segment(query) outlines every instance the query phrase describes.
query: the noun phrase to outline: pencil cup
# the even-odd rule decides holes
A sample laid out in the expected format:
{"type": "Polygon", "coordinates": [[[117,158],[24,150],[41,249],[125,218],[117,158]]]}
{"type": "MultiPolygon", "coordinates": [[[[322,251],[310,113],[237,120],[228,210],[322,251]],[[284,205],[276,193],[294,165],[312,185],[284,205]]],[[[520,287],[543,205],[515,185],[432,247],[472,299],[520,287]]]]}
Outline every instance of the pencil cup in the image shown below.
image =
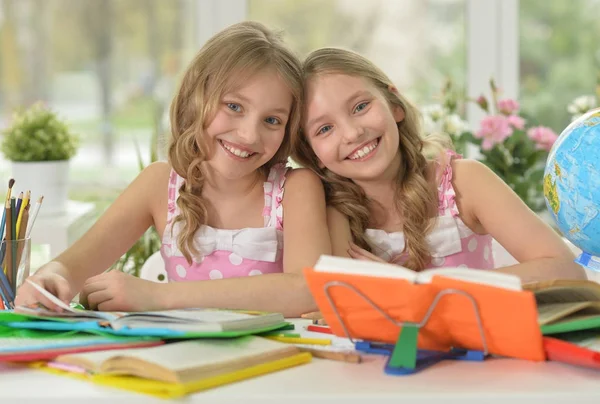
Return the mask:
{"type": "Polygon", "coordinates": [[[2,240],[0,247],[0,261],[2,264],[2,274],[0,274],[0,283],[3,301],[6,297],[10,302],[10,296],[14,297],[17,289],[29,275],[30,271],[31,243],[30,237],[25,239],[9,240],[2,240]],[[5,289],[10,288],[10,290],[5,289]]]}

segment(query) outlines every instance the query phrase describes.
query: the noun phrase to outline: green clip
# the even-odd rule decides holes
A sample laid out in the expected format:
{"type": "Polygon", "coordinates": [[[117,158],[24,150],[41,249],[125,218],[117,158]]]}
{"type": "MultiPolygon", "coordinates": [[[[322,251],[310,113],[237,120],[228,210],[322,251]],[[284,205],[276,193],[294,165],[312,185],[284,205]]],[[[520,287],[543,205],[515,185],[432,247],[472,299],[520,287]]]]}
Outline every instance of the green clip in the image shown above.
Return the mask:
{"type": "Polygon", "coordinates": [[[400,333],[389,361],[389,366],[396,368],[400,368],[400,367],[412,369],[416,368],[417,350],[417,341],[419,328],[415,325],[403,325],[400,333]]]}

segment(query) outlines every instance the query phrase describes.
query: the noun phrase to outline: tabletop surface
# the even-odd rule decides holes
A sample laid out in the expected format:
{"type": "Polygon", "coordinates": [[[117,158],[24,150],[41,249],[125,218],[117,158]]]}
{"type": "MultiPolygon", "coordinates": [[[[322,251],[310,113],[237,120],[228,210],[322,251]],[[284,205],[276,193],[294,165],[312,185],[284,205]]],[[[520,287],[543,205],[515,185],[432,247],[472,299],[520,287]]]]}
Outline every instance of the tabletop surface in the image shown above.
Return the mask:
{"type": "MultiPolygon", "coordinates": [[[[526,402],[561,403],[600,403],[600,372],[552,362],[539,363],[510,359],[491,358],[483,362],[449,361],[442,362],[418,374],[407,376],[390,376],[383,373],[384,358],[379,356],[367,356],[361,365],[314,358],[312,362],[304,365],[194,394],[184,398],[183,402],[224,403],[263,403],[267,402],[302,403],[338,402],[353,403],[399,403],[401,399],[409,403],[488,403],[526,402]]],[[[164,401],[133,393],[94,385],[87,382],[50,374],[37,370],[0,363],[0,392],[3,402],[21,398],[37,401],[79,402],[83,399],[106,399],[112,402],[160,402],[164,401]]],[[[301,320],[293,320],[300,333],[313,337],[317,335],[301,330],[308,322],[301,320]]],[[[325,338],[325,334],[318,334],[319,338],[325,338]]]]}

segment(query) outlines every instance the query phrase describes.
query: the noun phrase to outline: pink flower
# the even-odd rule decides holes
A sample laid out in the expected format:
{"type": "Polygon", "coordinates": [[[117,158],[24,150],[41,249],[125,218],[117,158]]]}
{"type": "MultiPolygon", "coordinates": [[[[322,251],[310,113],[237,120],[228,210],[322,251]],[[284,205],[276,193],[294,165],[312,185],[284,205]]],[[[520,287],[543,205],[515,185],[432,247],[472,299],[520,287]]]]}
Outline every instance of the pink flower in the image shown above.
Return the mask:
{"type": "Polygon", "coordinates": [[[476,100],[476,102],[484,111],[489,112],[488,110],[489,106],[488,102],[485,96],[484,95],[480,95],[476,100]]]}
{"type": "Polygon", "coordinates": [[[544,150],[549,151],[556,140],[557,140],[558,136],[552,129],[543,126],[531,127],[527,132],[527,136],[536,143],[537,147],[544,150]]]}
{"type": "Polygon", "coordinates": [[[525,119],[517,115],[508,115],[507,119],[510,125],[514,128],[519,130],[523,130],[525,125],[525,119]]]}
{"type": "Polygon", "coordinates": [[[513,131],[507,118],[501,115],[496,115],[492,116],[488,116],[482,119],[480,130],[473,135],[479,139],[484,139],[481,146],[483,150],[490,150],[495,145],[502,142],[507,138],[512,135],[513,131]]]}
{"type": "Polygon", "coordinates": [[[518,101],[517,101],[513,99],[503,99],[498,101],[497,106],[498,106],[498,110],[505,115],[511,115],[515,113],[519,110],[520,107],[518,101]]]}

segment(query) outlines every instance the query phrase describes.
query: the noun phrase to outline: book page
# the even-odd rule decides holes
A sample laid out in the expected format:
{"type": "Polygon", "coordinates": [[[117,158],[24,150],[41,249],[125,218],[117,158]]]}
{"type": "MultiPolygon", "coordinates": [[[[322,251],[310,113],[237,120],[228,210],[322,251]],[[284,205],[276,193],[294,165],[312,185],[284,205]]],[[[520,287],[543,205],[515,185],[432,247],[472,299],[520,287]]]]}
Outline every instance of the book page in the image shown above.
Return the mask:
{"type": "Polygon", "coordinates": [[[183,322],[196,323],[220,323],[252,319],[257,319],[257,321],[262,317],[271,317],[275,316],[280,317],[283,322],[283,317],[278,313],[266,313],[261,315],[257,315],[234,311],[213,309],[193,308],[191,309],[169,310],[145,312],[132,312],[122,317],[119,321],[125,321],[132,318],[146,319],[149,321],[183,322]]]}
{"type": "Polygon", "coordinates": [[[35,306],[16,306],[14,312],[16,313],[26,315],[35,318],[53,319],[52,318],[75,322],[76,321],[112,321],[120,317],[123,313],[111,312],[98,312],[89,310],[71,309],[71,311],[57,312],[40,305],[35,306]]]}
{"type": "Polygon", "coordinates": [[[589,308],[590,302],[573,302],[569,303],[554,303],[548,304],[538,305],[538,323],[541,325],[545,325],[558,320],[562,319],[587,307],[589,308]]]}
{"type": "Polygon", "coordinates": [[[498,272],[490,270],[450,267],[429,269],[420,272],[417,276],[417,283],[430,283],[432,278],[437,275],[459,280],[513,290],[522,291],[521,281],[519,277],[515,275],[498,272]]]}
{"type": "Polygon", "coordinates": [[[116,329],[126,326],[134,328],[152,327],[161,327],[184,331],[212,331],[216,332],[223,331],[234,328],[246,329],[276,324],[286,321],[281,313],[272,313],[250,314],[240,311],[221,310],[215,309],[191,308],[193,309],[171,310],[130,313],[110,323],[116,329]]]}
{"type": "Polygon", "coordinates": [[[156,347],[93,352],[87,353],[63,355],[58,357],[55,361],[61,363],[81,363],[81,361],[94,364],[94,368],[99,369],[110,359],[119,359],[123,364],[125,359],[132,359],[149,363],[175,372],[179,372],[189,369],[199,369],[206,366],[242,359],[248,357],[272,352],[296,348],[292,345],[254,336],[247,336],[233,339],[202,339],[171,343],[156,347]]]}
{"type": "Polygon", "coordinates": [[[525,285],[525,289],[534,291],[538,304],[558,303],[577,302],[589,301],[600,302],[600,285],[592,281],[565,281],[554,281],[542,282],[538,284],[533,284],[525,285]]]}
{"type": "Polygon", "coordinates": [[[418,273],[399,265],[384,263],[359,260],[349,258],[321,255],[313,269],[317,272],[322,272],[355,275],[361,275],[375,277],[399,279],[405,279],[410,282],[414,282],[418,273]]]}

